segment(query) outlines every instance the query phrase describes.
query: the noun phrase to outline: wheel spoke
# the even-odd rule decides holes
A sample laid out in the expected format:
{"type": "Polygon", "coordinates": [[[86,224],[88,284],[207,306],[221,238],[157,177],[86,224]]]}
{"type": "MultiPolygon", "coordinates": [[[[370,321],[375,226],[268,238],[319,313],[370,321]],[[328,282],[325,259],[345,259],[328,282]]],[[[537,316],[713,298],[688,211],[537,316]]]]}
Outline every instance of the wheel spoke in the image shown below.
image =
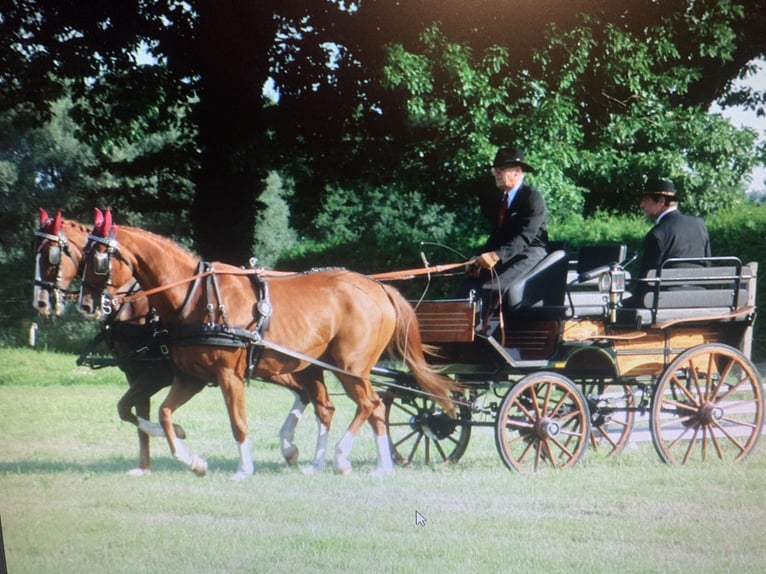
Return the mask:
{"type": "Polygon", "coordinates": [[[590,417],[585,397],[572,381],[556,373],[541,372],[529,375],[515,384],[504,398],[499,410],[496,423],[496,445],[503,461],[510,469],[521,472],[539,470],[545,466],[558,469],[567,468],[579,461],[589,443],[590,417]]]}
{"type": "Polygon", "coordinates": [[[724,461],[736,462],[748,455],[756,444],[763,425],[763,402],[760,377],[751,362],[738,350],[720,343],[711,343],[689,349],[674,359],[660,378],[655,389],[651,415],[652,440],[659,455],[666,463],[685,464],[695,459],[703,461],[715,458],[724,461]]]}
{"type": "Polygon", "coordinates": [[[462,423],[470,421],[470,410],[462,405],[458,409],[458,421],[451,421],[434,401],[428,398],[410,396],[403,398],[392,395],[386,402],[386,424],[394,458],[399,462],[406,465],[414,463],[429,464],[440,464],[459,460],[466,448],[470,437],[470,426],[462,423]]]}

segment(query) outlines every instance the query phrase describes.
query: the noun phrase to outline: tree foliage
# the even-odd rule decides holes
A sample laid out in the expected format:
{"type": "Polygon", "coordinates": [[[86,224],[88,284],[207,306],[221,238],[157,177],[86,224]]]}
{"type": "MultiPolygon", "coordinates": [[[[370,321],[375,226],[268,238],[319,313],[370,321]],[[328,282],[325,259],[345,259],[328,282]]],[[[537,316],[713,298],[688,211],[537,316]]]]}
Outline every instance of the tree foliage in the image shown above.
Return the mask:
{"type": "MultiPolygon", "coordinates": [[[[685,194],[689,209],[704,215],[743,200],[743,182],[759,160],[755,153],[757,133],[750,129],[738,128],[699,105],[685,105],[692,85],[700,78],[701,68],[690,64],[674,41],[676,30],[702,27],[694,13],[679,15],[635,33],[591,17],[583,17],[580,25],[564,33],[551,26],[548,45],[533,56],[534,67],[515,70],[505,47],[493,45],[477,58],[469,46],[448,41],[435,26],[423,33],[419,50],[409,51],[399,44],[389,46],[389,59],[384,71],[385,85],[406,94],[412,154],[436,166],[449,166],[456,178],[469,179],[483,160],[488,159],[495,143],[514,143],[528,149],[530,161],[541,173],[534,180],[545,196],[553,216],[562,217],[586,209],[633,209],[636,193],[647,177],[671,177],[685,194]]],[[[744,16],[741,7],[731,5],[699,33],[699,57],[729,60],[734,48],[732,26],[744,16]]]]}

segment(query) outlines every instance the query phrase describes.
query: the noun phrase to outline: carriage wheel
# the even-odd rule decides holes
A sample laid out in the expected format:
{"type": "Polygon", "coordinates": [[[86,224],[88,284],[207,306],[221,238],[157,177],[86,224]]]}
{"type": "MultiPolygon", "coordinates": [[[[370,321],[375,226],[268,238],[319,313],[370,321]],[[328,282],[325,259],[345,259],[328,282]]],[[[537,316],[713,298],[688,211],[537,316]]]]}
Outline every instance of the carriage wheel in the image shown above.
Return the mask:
{"type": "Polygon", "coordinates": [[[521,472],[536,471],[545,466],[564,469],[574,466],[582,457],[588,445],[590,430],[590,415],[585,397],[575,384],[567,378],[555,373],[541,372],[527,376],[514,385],[504,398],[499,409],[495,435],[497,447],[502,460],[511,469],[521,472]]]}
{"type": "Polygon", "coordinates": [[[708,457],[735,462],[743,459],[752,451],[761,433],[763,422],[763,403],[761,381],[751,361],[735,348],[722,344],[705,344],[688,350],[677,356],[664,372],[657,385],[653,399],[651,414],[652,439],[656,450],[663,461],[675,465],[682,465],[693,460],[705,461],[708,457]]]}
{"type": "Polygon", "coordinates": [[[456,405],[457,419],[452,419],[433,399],[417,396],[401,396],[393,394],[383,395],[386,406],[386,423],[393,456],[398,463],[405,465],[419,462],[428,465],[457,462],[465,452],[470,438],[471,427],[470,422],[471,416],[470,409],[464,405],[456,405]]]}
{"type": "Polygon", "coordinates": [[[591,415],[591,444],[595,451],[605,454],[608,458],[614,456],[621,452],[627,444],[635,422],[635,413],[632,409],[634,404],[633,389],[628,385],[622,385],[602,383],[589,383],[583,387],[591,415]]]}

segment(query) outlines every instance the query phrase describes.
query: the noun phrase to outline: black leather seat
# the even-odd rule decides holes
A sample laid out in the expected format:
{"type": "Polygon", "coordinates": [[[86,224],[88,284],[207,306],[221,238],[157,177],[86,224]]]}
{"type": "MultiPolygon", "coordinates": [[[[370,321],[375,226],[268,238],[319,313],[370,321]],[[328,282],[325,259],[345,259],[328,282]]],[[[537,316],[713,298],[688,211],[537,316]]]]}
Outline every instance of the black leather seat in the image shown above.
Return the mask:
{"type": "Polygon", "coordinates": [[[561,307],[564,303],[568,262],[566,251],[562,250],[557,250],[550,253],[532,269],[526,274],[510,285],[504,296],[504,305],[507,310],[514,310],[532,307],[545,306],[561,307]]]}

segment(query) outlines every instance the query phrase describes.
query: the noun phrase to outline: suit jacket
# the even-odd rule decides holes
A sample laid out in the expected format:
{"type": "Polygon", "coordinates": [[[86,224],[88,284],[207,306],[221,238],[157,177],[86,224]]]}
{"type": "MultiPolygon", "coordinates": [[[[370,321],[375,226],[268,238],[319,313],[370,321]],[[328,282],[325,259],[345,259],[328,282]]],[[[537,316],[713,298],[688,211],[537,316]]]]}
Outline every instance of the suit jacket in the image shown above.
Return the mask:
{"type": "MultiPolygon", "coordinates": [[[[688,258],[711,257],[711,250],[708,232],[704,220],[698,217],[683,214],[677,210],[673,210],[665,215],[646,235],[644,241],[644,251],[640,276],[645,277],[649,270],[658,268],[666,260],[672,258],[688,258]]],[[[672,265],[680,267],[690,267],[704,265],[691,263],[672,265]]]]}
{"type": "Polygon", "coordinates": [[[530,269],[545,257],[548,243],[547,222],[548,214],[544,198],[536,189],[524,182],[508,208],[501,227],[496,224],[503,194],[496,190],[481,197],[481,210],[492,226],[491,231],[482,251],[495,251],[501,259],[495,268],[500,276],[501,286],[506,287],[516,278],[530,269]]]}
{"type": "Polygon", "coordinates": [[[496,251],[500,257],[502,264],[531,248],[546,248],[548,239],[547,228],[547,210],[543,196],[534,188],[527,184],[523,183],[507,210],[502,226],[497,227],[497,220],[502,198],[502,193],[498,192],[482,196],[481,210],[492,226],[490,234],[485,244],[483,251],[496,251]]]}

